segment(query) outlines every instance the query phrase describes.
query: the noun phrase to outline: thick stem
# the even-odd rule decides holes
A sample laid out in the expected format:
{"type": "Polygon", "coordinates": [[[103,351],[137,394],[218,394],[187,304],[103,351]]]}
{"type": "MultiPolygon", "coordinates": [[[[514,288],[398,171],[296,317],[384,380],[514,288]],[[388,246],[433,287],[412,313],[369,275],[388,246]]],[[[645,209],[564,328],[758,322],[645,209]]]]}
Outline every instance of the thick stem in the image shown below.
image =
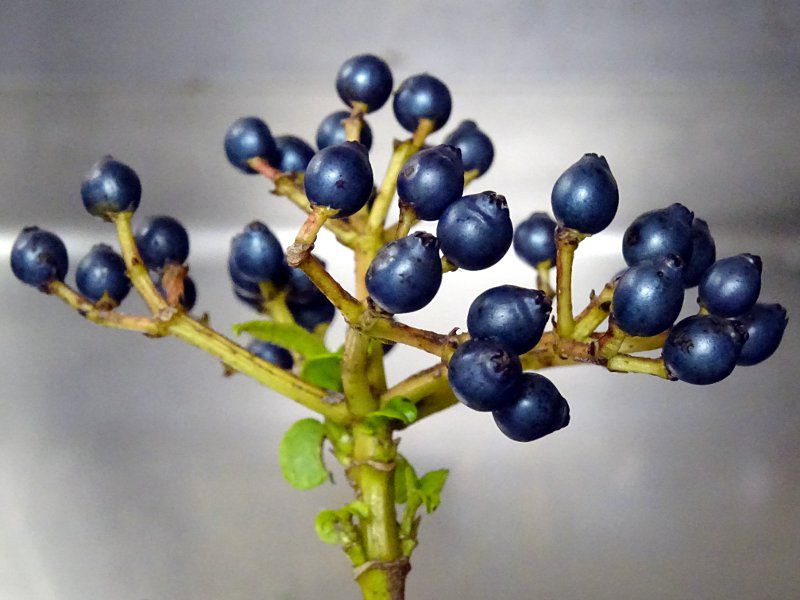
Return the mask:
{"type": "Polygon", "coordinates": [[[135,288],[145,301],[153,314],[162,318],[167,317],[170,309],[165,299],[160,295],[151,279],[137,248],[131,226],[132,213],[128,212],[113,213],[111,217],[117,229],[118,236],[121,252],[125,262],[128,276],[135,288]]]}

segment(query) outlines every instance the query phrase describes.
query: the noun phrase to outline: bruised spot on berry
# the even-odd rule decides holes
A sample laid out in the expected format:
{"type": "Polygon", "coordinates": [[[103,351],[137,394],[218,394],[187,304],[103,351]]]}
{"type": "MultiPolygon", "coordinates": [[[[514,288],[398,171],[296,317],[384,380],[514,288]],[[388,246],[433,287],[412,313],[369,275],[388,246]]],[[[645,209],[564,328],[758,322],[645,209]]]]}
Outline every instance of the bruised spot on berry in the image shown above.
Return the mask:
{"type": "Polygon", "coordinates": [[[344,189],[346,186],[346,181],[343,179],[338,179],[335,184],[338,189],[344,189]]]}

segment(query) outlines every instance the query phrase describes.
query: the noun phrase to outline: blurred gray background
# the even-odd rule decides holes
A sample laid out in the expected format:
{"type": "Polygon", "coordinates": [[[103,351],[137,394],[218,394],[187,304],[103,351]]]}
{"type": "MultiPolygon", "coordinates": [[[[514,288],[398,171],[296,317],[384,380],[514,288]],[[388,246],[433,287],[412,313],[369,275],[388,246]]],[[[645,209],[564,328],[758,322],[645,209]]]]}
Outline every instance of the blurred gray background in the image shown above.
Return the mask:
{"type": "MultiPolygon", "coordinates": [[[[680,200],[710,222],[721,256],[748,250],[765,256],[764,299],[787,304],[793,317],[778,355],[762,366],[741,369],[710,389],[577,367],[549,372],[573,408],[568,429],[528,446],[503,439],[488,416],[457,407],[404,433],[404,451],[421,470],[451,467],[441,511],[424,521],[409,583],[409,598],[595,599],[800,598],[800,408],[796,383],[800,302],[800,3],[788,1],[726,2],[237,2],[4,0],[0,5],[0,311],[5,351],[0,370],[0,600],[348,599],[357,595],[343,553],[317,541],[312,524],[316,511],[345,503],[350,493],[334,468],[338,484],[303,493],[291,490],[278,473],[277,447],[283,430],[307,413],[240,376],[224,380],[217,362],[174,340],[154,340],[89,325],[57,302],[15,282],[8,267],[8,250],[19,228],[35,223],[63,234],[74,264],[93,243],[114,239],[110,227],[84,214],[78,192],[82,175],[100,155],[111,153],[138,169],[144,186],[141,214],[173,213],[190,228],[199,311],[209,311],[220,331],[250,316],[230,295],[224,267],[228,240],[246,221],[262,217],[288,242],[301,221],[297,211],[270,195],[267,181],[237,174],[226,162],[220,144],[228,123],[245,113],[262,116],[276,133],[295,133],[311,141],[319,120],[340,106],[333,84],[338,65],[354,53],[374,52],[389,60],[397,81],[425,69],[447,81],[454,96],[453,123],[472,117],[494,138],[497,162],[475,186],[506,194],[515,220],[547,206],[556,176],[587,150],[606,154],[620,185],[622,206],[612,227],[580,248],[576,270],[577,297],[583,298],[622,265],[619,234],[637,213],[680,200]]],[[[451,273],[431,307],[407,321],[444,331],[465,324],[466,309],[477,292],[503,281],[531,286],[534,275],[510,255],[488,273],[451,273]]],[[[391,138],[404,135],[387,108],[369,117],[377,140],[371,157],[377,173],[386,166],[391,138]]],[[[387,360],[392,381],[432,362],[426,355],[400,348],[387,360]]],[[[324,238],[319,250],[346,285],[351,285],[349,257],[324,238]]],[[[334,345],[342,338],[341,321],[330,332],[334,345]]],[[[687,293],[686,312],[694,310],[694,292],[687,293]]]]}

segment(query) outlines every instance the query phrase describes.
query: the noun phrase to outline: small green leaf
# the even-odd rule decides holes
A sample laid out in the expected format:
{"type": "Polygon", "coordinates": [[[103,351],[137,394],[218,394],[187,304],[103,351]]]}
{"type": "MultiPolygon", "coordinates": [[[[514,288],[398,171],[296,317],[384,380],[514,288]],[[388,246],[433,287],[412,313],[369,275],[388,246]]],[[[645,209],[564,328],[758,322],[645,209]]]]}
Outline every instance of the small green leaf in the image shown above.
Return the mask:
{"type": "Polygon", "coordinates": [[[361,518],[367,518],[369,515],[369,508],[366,503],[360,500],[355,500],[344,507],[342,511],[361,518]]]}
{"type": "Polygon", "coordinates": [[[340,354],[328,353],[309,358],[302,365],[301,377],[305,380],[326,389],[338,392],[342,392],[342,385],[341,364],[342,358],[340,354]]]}
{"type": "Polygon", "coordinates": [[[441,469],[426,473],[419,481],[419,491],[425,504],[427,512],[430,514],[440,505],[441,500],[440,495],[449,473],[448,469],[441,469]]]}
{"type": "Polygon", "coordinates": [[[407,425],[412,423],[417,419],[418,411],[415,404],[403,397],[395,397],[390,399],[386,406],[383,408],[372,412],[366,417],[369,418],[381,417],[398,420],[407,425]]]}
{"type": "Polygon", "coordinates": [[[248,333],[258,339],[278,345],[297,352],[306,360],[321,355],[329,354],[329,351],[319,337],[299,326],[293,323],[279,323],[271,321],[256,320],[235,324],[233,328],[234,334],[248,333]]]}
{"type": "Polygon", "coordinates": [[[339,519],[338,511],[332,510],[324,510],[319,513],[315,519],[315,529],[319,537],[324,543],[331,544],[336,544],[340,542],[340,534],[337,526],[339,519]]]}
{"type": "Polygon", "coordinates": [[[298,421],[291,426],[284,436],[280,444],[280,460],[281,468],[284,478],[294,487],[301,490],[311,489],[324,483],[329,477],[329,473],[325,467],[322,457],[322,449],[324,438],[324,425],[318,421],[309,418],[298,421]]]}
{"type": "Polygon", "coordinates": [[[394,480],[395,492],[395,500],[397,504],[406,504],[408,497],[408,491],[417,489],[418,484],[418,480],[415,472],[412,466],[403,456],[398,454],[395,460],[394,480]]]}

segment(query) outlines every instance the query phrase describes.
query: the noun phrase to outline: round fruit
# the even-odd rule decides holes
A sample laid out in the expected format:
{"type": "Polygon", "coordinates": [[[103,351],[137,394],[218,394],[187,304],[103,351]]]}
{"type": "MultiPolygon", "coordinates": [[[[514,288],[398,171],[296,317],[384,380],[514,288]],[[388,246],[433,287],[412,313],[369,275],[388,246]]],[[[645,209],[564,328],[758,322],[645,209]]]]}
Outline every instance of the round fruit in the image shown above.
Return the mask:
{"type": "Polygon", "coordinates": [[[420,219],[432,221],[439,219],[446,208],[461,197],[464,187],[464,171],[459,148],[448,145],[441,145],[417,152],[406,162],[397,178],[397,190],[401,202],[405,202],[412,206],[420,219]]]}
{"type": "Polygon", "coordinates": [[[81,186],[81,194],[83,203],[87,211],[94,216],[105,217],[109,214],[127,211],[134,212],[139,205],[142,190],[139,178],[134,170],[110,156],[105,156],[94,165],[84,179],[81,186]]]}
{"type": "Polygon", "coordinates": [[[773,354],[780,344],[788,321],[786,309],[779,304],[769,304],[757,303],[751,310],[737,319],[747,331],[748,336],[742,348],[737,364],[748,366],[757,364],[767,359],[773,354]]]}
{"type": "Polygon", "coordinates": [[[428,74],[420,74],[410,77],[402,82],[393,99],[393,107],[394,113],[401,126],[408,131],[413,132],[417,129],[420,119],[425,118],[434,121],[434,131],[440,129],[446,122],[450,115],[452,107],[451,95],[446,85],[438,79],[428,74]]]}
{"type": "Polygon", "coordinates": [[[268,362],[283,369],[288,370],[292,369],[294,362],[291,353],[283,347],[267,342],[255,339],[248,344],[247,349],[251,353],[268,362]]]}
{"type": "Polygon", "coordinates": [[[444,143],[457,147],[461,152],[464,171],[477,170],[479,176],[486,172],[492,164],[494,156],[494,148],[490,138],[484,132],[480,130],[475,122],[470,120],[466,120],[461,122],[455,130],[446,138],[444,143]]]}
{"type": "MultiPolygon", "coordinates": [[[[317,147],[321,150],[330,146],[341,144],[347,141],[345,129],[342,121],[350,116],[349,111],[337,111],[327,116],[320,124],[316,133],[316,141],[317,147]]],[[[372,131],[368,123],[364,119],[360,134],[360,143],[364,145],[368,151],[371,149],[373,141],[372,131]]]]}
{"type": "Polygon", "coordinates": [[[29,285],[42,288],[51,282],[57,280],[63,281],[68,269],[68,255],[65,247],[59,236],[34,226],[22,228],[11,249],[10,260],[13,273],[21,281],[29,285]]]}
{"type": "Polygon", "coordinates": [[[247,279],[253,282],[277,282],[286,272],[286,264],[282,246],[278,240],[264,223],[257,221],[253,221],[245,227],[243,232],[233,237],[231,244],[230,259],[234,268],[232,274],[235,272],[238,279],[247,279]]]}
{"type": "Polygon", "coordinates": [[[476,298],[470,306],[467,319],[468,329],[471,336],[477,339],[490,339],[500,341],[516,354],[522,354],[532,349],[540,340],[551,311],[551,302],[542,291],[523,288],[511,285],[503,285],[485,291],[476,298]]]}
{"type": "Polygon", "coordinates": [[[75,274],[77,287],[80,292],[92,302],[97,302],[106,294],[116,304],[120,304],[130,291],[131,283],[126,273],[126,266],[123,258],[108,245],[104,244],[98,244],[93,246],[87,255],[78,263],[75,274]]]}
{"type": "Polygon", "coordinates": [[[393,86],[393,78],[387,63],[379,57],[368,54],[363,54],[348,59],[339,70],[336,81],[337,92],[343,101],[351,107],[357,102],[366,106],[367,112],[372,112],[382,107],[388,99],[391,94],[393,86]]]}
{"type": "Polygon", "coordinates": [[[346,142],[342,144],[327,147],[314,155],[307,168],[304,180],[305,191],[312,204],[330,207],[339,211],[335,216],[339,218],[352,215],[363,207],[371,196],[373,188],[373,175],[366,148],[358,142],[346,142]]]}
{"type": "Polygon", "coordinates": [[[517,225],[514,232],[513,243],[516,254],[530,266],[535,267],[546,261],[550,261],[551,266],[555,265],[556,255],[555,230],[557,226],[556,222],[545,212],[536,212],[517,225]]]}
{"type": "Polygon", "coordinates": [[[490,191],[465,196],[452,204],[446,209],[437,225],[437,233],[444,256],[452,263],[467,270],[477,270],[484,269],[496,263],[504,256],[511,244],[513,236],[513,229],[505,197],[490,191]]]}
{"type": "Polygon", "coordinates": [[[619,195],[616,181],[605,158],[596,154],[585,154],[582,158],[567,169],[557,180],[551,193],[551,203],[553,212],[558,222],[563,226],[587,234],[595,234],[606,228],[612,221],[616,213],[619,201],[619,195]]]}
{"type": "Polygon", "coordinates": [[[258,281],[247,278],[238,268],[235,263],[233,252],[230,252],[228,262],[228,273],[235,289],[250,297],[257,298],[261,298],[261,289],[258,281]]]}
{"type": "Polygon", "coordinates": [[[419,232],[386,244],[380,249],[370,265],[366,275],[366,286],[372,300],[383,310],[392,314],[412,312],[423,308],[434,298],[441,284],[442,272],[438,241],[429,233],[419,232]]]}
{"type": "Polygon", "coordinates": [[[515,401],[522,378],[521,364],[517,355],[502,343],[495,340],[473,340],[461,344],[451,358],[448,367],[448,380],[457,399],[468,407],[478,411],[493,411],[509,405],[515,401]]]}
{"type": "Polygon", "coordinates": [[[149,269],[158,269],[170,262],[183,264],[189,255],[189,238],[186,229],[174,218],[167,216],[153,216],[144,221],[135,231],[135,240],[143,261],[149,269]]]}
{"type": "Polygon", "coordinates": [[[336,313],[334,305],[327,298],[323,297],[310,304],[298,303],[287,300],[287,306],[298,325],[299,325],[312,333],[319,325],[331,323],[336,313]]]}
{"type": "Polygon", "coordinates": [[[529,442],[545,436],[567,426],[570,421],[570,411],[568,403],[561,395],[554,384],[544,376],[533,373],[523,373],[518,398],[511,405],[493,412],[494,420],[501,431],[512,440],[520,442],[529,442]]]}
{"type": "Polygon", "coordinates": [[[623,238],[622,251],[627,264],[631,266],[639,264],[643,262],[655,260],[670,254],[678,255],[686,263],[690,262],[693,249],[693,213],[682,204],[676,203],[666,208],[647,212],[637,217],[627,229],[623,238]]]}
{"type": "Polygon", "coordinates": [[[692,223],[692,245],[691,258],[685,266],[683,273],[684,285],[688,288],[698,285],[700,280],[705,272],[714,262],[716,258],[716,248],[714,240],[710,233],[707,223],[703,220],[695,217],[692,223]]]}
{"type": "Polygon", "coordinates": [[[290,268],[289,278],[286,288],[286,300],[297,305],[309,305],[321,303],[326,298],[309,277],[300,268],[290,268]]]}
{"type": "Polygon", "coordinates": [[[280,171],[287,173],[300,172],[304,172],[308,164],[315,152],[313,148],[303,140],[298,137],[290,135],[275,137],[276,150],[278,159],[276,166],[280,171]]]}
{"type": "Polygon", "coordinates": [[[698,290],[700,304],[713,314],[723,317],[735,317],[743,314],[752,308],[756,302],[760,293],[761,283],[762,262],[759,256],[748,254],[742,254],[726,258],[717,261],[707,269],[700,282],[698,290]]]}
{"type": "Polygon", "coordinates": [[[271,163],[276,162],[277,152],[275,141],[267,125],[260,119],[256,117],[245,117],[235,120],[227,131],[224,142],[225,153],[230,163],[235,167],[245,173],[250,174],[258,173],[248,165],[248,160],[255,158],[261,158],[271,163]]]}

